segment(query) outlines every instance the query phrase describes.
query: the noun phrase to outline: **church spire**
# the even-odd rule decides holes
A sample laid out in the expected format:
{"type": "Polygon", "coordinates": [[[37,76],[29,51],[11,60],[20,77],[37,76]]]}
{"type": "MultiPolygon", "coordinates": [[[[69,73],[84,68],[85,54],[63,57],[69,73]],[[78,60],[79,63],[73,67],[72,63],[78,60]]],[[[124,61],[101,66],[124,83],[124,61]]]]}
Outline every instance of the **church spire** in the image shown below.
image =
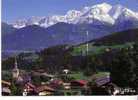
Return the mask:
{"type": "Polygon", "coordinates": [[[17,60],[15,56],[15,61],[14,65],[15,69],[18,69],[17,60]]]}

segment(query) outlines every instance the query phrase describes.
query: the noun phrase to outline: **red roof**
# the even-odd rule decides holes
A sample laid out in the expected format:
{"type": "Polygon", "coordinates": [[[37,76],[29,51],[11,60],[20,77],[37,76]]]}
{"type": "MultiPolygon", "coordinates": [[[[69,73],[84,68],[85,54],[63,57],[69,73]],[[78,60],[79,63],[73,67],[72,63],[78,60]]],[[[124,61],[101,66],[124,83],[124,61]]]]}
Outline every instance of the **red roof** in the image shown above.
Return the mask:
{"type": "Polygon", "coordinates": [[[76,82],[82,85],[86,85],[87,83],[87,81],[85,80],[77,80],[73,81],[70,83],[75,82],[76,82]]]}
{"type": "Polygon", "coordinates": [[[29,83],[25,84],[25,87],[29,86],[30,87],[34,89],[36,88],[35,85],[31,84],[32,83],[29,83]]]}

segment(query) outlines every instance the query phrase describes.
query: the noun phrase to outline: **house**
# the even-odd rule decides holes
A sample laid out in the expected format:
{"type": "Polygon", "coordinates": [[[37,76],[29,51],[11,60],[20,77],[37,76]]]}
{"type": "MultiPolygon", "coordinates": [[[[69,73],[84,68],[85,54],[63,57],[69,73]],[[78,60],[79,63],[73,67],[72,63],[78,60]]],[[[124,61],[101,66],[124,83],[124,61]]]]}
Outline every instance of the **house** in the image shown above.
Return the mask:
{"type": "Polygon", "coordinates": [[[55,90],[52,88],[46,85],[41,85],[43,86],[38,86],[36,89],[36,91],[39,96],[43,96],[54,95],[55,90]]]}
{"type": "Polygon", "coordinates": [[[63,72],[63,73],[68,74],[69,72],[69,70],[68,69],[64,69],[63,72]]]}
{"type": "Polygon", "coordinates": [[[91,83],[90,88],[90,90],[92,95],[111,95],[111,91],[113,91],[109,88],[108,87],[110,86],[108,86],[111,82],[110,77],[110,73],[104,72],[99,72],[101,73],[94,74],[91,78],[92,85],[91,83]]]}
{"type": "Polygon", "coordinates": [[[96,84],[99,88],[100,87],[106,84],[111,82],[110,77],[110,73],[106,72],[102,72],[92,75],[92,77],[90,78],[92,82],[96,84]]]}
{"type": "Polygon", "coordinates": [[[67,90],[71,89],[71,83],[63,83],[63,86],[65,90],[67,90]]]}
{"type": "Polygon", "coordinates": [[[11,89],[10,91],[11,83],[6,81],[2,80],[2,95],[6,96],[7,95],[11,95],[11,89]]]}
{"type": "Polygon", "coordinates": [[[85,80],[73,80],[75,81],[71,81],[71,82],[72,95],[83,95],[87,94],[88,87],[87,84],[88,82],[85,80]]]}
{"type": "Polygon", "coordinates": [[[36,91],[36,86],[29,82],[28,82],[24,85],[23,90],[23,95],[27,96],[28,95],[36,95],[37,94],[36,91]]]}
{"type": "Polygon", "coordinates": [[[49,83],[49,87],[50,86],[55,89],[60,88],[62,85],[63,87],[63,81],[58,79],[54,79],[50,81],[52,82],[49,83]]]}
{"type": "Polygon", "coordinates": [[[96,83],[98,87],[99,87],[108,83],[110,83],[110,77],[108,76],[102,76],[104,77],[100,77],[95,80],[96,83]]]}
{"type": "Polygon", "coordinates": [[[82,87],[86,85],[87,85],[87,81],[85,80],[73,80],[75,81],[71,81],[71,86],[76,87],[74,86],[79,87],[77,86],[82,87]]]}
{"type": "Polygon", "coordinates": [[[91,90],[93,95],[116,95],[120,94],[120,88],[115,84],[111,82],[110,77],[110,73],[108,73],[99,75],[98,74],[94,75],[93,76],[92,78],[94,83],[95,83],[92,87],[91,85],[91,90]]]}

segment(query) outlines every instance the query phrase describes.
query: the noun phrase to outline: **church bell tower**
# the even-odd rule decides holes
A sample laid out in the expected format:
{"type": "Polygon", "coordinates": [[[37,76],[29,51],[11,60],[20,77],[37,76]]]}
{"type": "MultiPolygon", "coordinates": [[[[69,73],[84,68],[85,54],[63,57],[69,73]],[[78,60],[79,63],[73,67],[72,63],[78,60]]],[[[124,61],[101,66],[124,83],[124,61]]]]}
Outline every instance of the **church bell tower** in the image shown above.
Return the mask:
{"type": "Polygon", "coordinates": [[[17,79],[19,75],[19,71],[17,61],[16,57],[15,59],[14,68],[13,67],[12,73],[12,77],[15,79],[17,79]]]}

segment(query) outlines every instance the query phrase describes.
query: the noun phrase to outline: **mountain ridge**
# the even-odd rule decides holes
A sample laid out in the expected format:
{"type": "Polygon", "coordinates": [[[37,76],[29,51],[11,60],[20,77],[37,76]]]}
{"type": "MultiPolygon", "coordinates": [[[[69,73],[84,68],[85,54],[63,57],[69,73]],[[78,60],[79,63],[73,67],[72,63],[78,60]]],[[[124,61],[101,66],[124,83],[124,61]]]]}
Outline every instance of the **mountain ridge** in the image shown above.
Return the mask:
{"type": "Polygon", "coordinates": [[[7,24],[4,26],[9,26],[11,27],[6,27],[6,30],[11,30],[11,34],[10,31],[8,34],[4,35],[3,34],[7,33],[7,32],[2,31],[2,46],[2,50],[15,50],[38,49],[46,48],[52,46],[65,44],[74,45],[86,42],[91,40],[96,39],[112,34],[112,33],[126,30],[131,29],[138,28],[138,18],[137,13],[134,12],[120,5],[114,6],[112,6],[106,3],[102,3],[104,4],[98,4],[94,6],[90,7],[85,7],[80,11],[72,10],[68,11],[66,15],[64,16],[60,16],[60,19],[57,15],[50,17],[47,20],[44,16],[41,21],[41,17],[33,17],[33,19],[29,19],[27,23],[23,21],[24,22],[19,23],[21,27],[13,31],[10,28],[16,29],[11,25],[7,25],[7,24]],[[70,20],[67,24],[67,22],[61,22],[63,21],[65,16],[70,20]],[[43,27],[43,25],[45,26],[46,25],[45,21],[49,23],[48,27],[43,27]],[[77,18],[77,20],[73,21],[73,19],[73,18],[77,18]],[[117,21],[115,22],[112,20],[116,19],[117,21]],[[40,21],[41,25],[39,25],[38,21],[40,21]],[[80,13],[83,13],[83,16],[80,15],[80,13]],[[89,36],[87,36],[87,31],[89,34],[89,36]],[[57,19],[61,21],[58,22],[57,19]],[[71,22],[72,20],[73,22],[72,24],[71,22]]]}
{"type": "Polygon", "coordinates": [[[136,29],[132,29],[119,32],[114,33],[107,36],[105,36],[101,38],[90,41],[88,42],[94,42],[94,45],[110,45],[123,44],[129,42],[137,42],[138,40],[138,28],[136,29]]]}
{"type": "Polygon", "coordinates": [[[121,5],[116,5],[112,6],[112,5],[105,3],[101,3],[103,4],[92,5],[94,6],[85,7],[81,10],[70,10],[64,15],[56,15],[50,16],[38,17],[34,17],[34,16],[30,18],[22,20],[18,20],[11,24],[14,28],[21,28],[25,27],[29,25],[37,25],[46,28],[56,24],[57,23],[62,22],[70,24],[84,24],[82,23],[93,24],[91,23],[98,25],[102,23],[112,25],[120,24],[118,23],[121,22],[125,20],[132,20],[134,19],[138,21],[138,12],[135,12],[121,5]]]}

